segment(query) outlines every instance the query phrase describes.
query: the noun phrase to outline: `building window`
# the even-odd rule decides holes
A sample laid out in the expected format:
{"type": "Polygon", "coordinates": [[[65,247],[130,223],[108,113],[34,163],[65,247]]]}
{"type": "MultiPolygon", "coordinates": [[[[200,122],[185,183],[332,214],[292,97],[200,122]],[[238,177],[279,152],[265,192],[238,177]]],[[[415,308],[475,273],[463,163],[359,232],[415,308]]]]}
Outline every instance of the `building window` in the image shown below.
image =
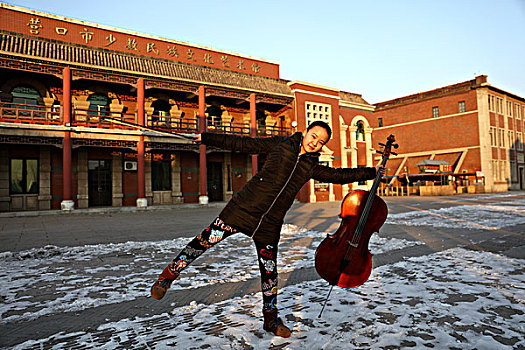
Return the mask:
{"type": "Polygon", "coordinates": [[[521,108],[519,104],[516,104],[515,107],[515,116],[517,119],[521,119],[521,108]]]}
{"type": "Polygon", "coordinates": [[[514,131],[508,131],[508,138],[509,148],[514,150],[515,146],[514,131]]]}
{"type": "Polygon", "coordinates": [[[435,118],[439,117],[439,107],[432,107],[432,114],[433,118],[435,118]]]}
{"type": "Polygon", "coordinates": [[[491,95],[488,95],[489,109],[489,111],[495,112],[495,96],[491,95]]]}
{"type": "Polygon", "coordinates": [[[11,159],[10,164],[10,194],[37,194],[39,191],[38,166],[38,159],[11,159]]]}
{"type": "Polygon", "coordinates": [[[331,112],[331,105],[327,104],[318,103],[310,102],[305,102],[306,116],[306,122],[309,126],[313,121],[320,120],[325,122],[332,127],[331,119],[332,121],[331,112]]]}
{"type": "Polygon", "coordinates": [[[356,140],[359,141],[365,141],[365,131],[364,124],[362,121],[358,121],[356,124],[357,129],[356,130],[356,140]]]}
{"type": "Polygon", "coordinates": [[[90,103],[88,110],[88,114],[90,115],[107,116],[109,115],[109,99],[107,96],[100,94],[93,94],[88,97],[87,101],[91,102],[90,103]]]}
{"type": "Polygon", "coordinates": [[[160,159],[153,159],[151,163],[152,175],[151,173],[152,183],[152,191],[164,191],[171,190],[171,162],[168,157],[164,157],[168,159],[162,159],[162,156],[155,155],[160,159]]]}
{"type": "Polygon", "coordinates": [[[512,103],[511,101],[507,101],[507,106],[506,111],[507,109],[507,114],[508,116],[512,116],[513,112],[512,103]]]}
{"type": "Polygon", "coordinates": [[[516,149],[519,150],[523,150],[523,139],[522,132],[516,132],[516,149]]]}
{"type": "Polygon", "coordinates": [[[466,110],[465,105],[465,101],[460,101],[458,104],[459,113],[464,113],[466,110]]]}
{"type": "Polygon", "coordinates": [[[492,176],[495,181],[498,181],[499,179],[498,162],[497,160],[491,160],[492,170],[492,176]]]}
{"type": "Polygon", "coordinates": [[[490,139],[491,143],[491,146],[496,147],[497,147],[497,131],[495,127],[490,127],[489,130],[490,139]]]}
{"type": "Polygon", "coordinates": [[[378,118],[378,127],[383,127],[383,118],[378,118]]]}
{"type": "Polygon", "coordinates": [[[170,113],[171,105],[167,102],[163,100],[155,100],[151,105],[152,108],[153,106],[152,122],[156,123],[160,122],[164,122],[165,123],[170,115],[170,113]]]}
{"type": "Polygon", "coordinates": [[[12,102],[15,104],[21,104],[25,106],[19,106],[19,108],[24,109],[30,109],[34,106],[38,105],[38,102],[41,97],[39,93],[35,88],[28,86],[17,86],[11,90],[11,94],[13,97],[12,102]]]}
{"type": "Polygon", "coordinates": [[[207,118],[208,125],[212,126],[219,125],[222,123],[222,115],[224,111],[221,105],[211,105],[205,109],[205,114],[207,118]]]}
{"type": "Polygon", "coordinates": [[[498,146],[504,148],[505,146],[505,140],[504,133],[504,129],[499,128],[498,130],[499,136],[498,134],[499,143],[498,141],[498,146]]]}
{"type": "Polygon", "coordinates": [[[503,99],[496,97],[496,113],[502,114],[503,112],[503,99]]]}
{"type": "Polygon", "coordinates": [[[501,160],[499,161],[500,165],[500,178],[498,178],[502,181],[505,181],[507,177],[506,176],[506,162],[505,160],[501,160]]]}
{"type": "Polygon", "coordinates": [[[510,166],[511,178],[511,182],[514,183],[518,182],[517,175],[517,169],[516,162],[514,161],[510,161],[510,166]]]}

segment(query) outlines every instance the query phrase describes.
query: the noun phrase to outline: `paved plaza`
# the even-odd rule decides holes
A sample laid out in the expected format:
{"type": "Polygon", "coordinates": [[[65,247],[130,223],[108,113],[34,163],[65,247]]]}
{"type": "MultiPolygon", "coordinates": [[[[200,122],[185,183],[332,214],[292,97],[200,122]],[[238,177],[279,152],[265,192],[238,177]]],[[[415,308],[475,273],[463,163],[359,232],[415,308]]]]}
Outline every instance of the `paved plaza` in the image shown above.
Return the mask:
{"type": "Polygon", "coordinates": [[[372,236],[370,248],[374,256],[374,270],[370,280],[360,287],[350,291],[336,288],[321,319],[317,315],[328,290],[327,283],[319,279],[313,264],[315,249],[325,235],[337,230],[339,203],[294,204],[286,218],[282,233],[279,257],[281,315],[293,329],[292,337],[287,340],[276,338],[262,331],[260,320],[260,282],[253,244],[243,235],[234,235],[203,255],[189,267],[161,302],[149,297],[149,287],[158,274],[185,244],[211,222],[225,204],[216,202],[207,207],[192,205],[152,208],[145,210],[104,208],[78,211],[68,214],[57,212],[15,214],[0,213],[1,304],[0,347],[25,349],[56,348],[143,348],[300,349],[307,345],[324,349],[363,348],[390,348],[525,349],[525,264],[525,191],[443,197],[386,197],[390,215],[379,233],[372,236]]]}

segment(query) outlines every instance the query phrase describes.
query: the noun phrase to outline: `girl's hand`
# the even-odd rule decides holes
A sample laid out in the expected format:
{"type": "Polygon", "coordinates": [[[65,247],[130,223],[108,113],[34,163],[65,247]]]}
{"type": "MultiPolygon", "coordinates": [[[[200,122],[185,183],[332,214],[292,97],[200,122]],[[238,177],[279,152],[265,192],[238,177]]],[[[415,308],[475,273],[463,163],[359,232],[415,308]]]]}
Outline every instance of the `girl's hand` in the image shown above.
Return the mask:
{"type": "Polygon", "coordinates": [[[380,176],[384,176],[386,172],[386,168],[381,164],[379,164],[375,167],[378,174],[379,173],[382,175],[380,176]]]}
{"type": "Polygon", "coordinates": [[[201,134],[199,134],[194,138],[193,142],[197,144],[200,144],[202,140],[201,139],[201,134]]]}

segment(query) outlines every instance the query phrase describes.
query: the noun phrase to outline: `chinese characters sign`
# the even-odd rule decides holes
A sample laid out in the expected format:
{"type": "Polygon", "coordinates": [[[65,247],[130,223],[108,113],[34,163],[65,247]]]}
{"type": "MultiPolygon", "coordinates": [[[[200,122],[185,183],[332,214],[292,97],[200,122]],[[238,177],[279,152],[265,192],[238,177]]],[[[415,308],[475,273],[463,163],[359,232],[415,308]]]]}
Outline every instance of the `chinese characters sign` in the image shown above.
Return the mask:
{"type": "Polygon", "coordinates": [[[23,34],[89,46],[136,54],[211,67],[274,78],[279,78],[279,68],[278,64],[222,52],[214,51],[209,49],[180,42],[175,42],[127,31],[121,31],[96,25],[87,24],[79,21],[63,19],[56,16],[39,13],[8,5],[1,4],[0,12],[0,29],[6,30],[23,34]]]}

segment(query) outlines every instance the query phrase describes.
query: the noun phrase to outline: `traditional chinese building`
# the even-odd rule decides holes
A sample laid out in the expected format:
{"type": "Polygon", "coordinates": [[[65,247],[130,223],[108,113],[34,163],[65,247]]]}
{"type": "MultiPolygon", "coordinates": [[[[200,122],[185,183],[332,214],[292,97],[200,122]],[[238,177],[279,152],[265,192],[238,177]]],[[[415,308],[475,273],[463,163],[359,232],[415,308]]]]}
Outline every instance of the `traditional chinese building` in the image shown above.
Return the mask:
{"type": "MultiPolygon", "coordinates": [[[[280,79],[278,63],[252,57],[66,18],[0,3],[0,211],[85,208],[99,206],[139,206],[216,201],[227,201],[257,170],[264,160],[252,155],[228,152],[195,145],[185,136],[207,131],[259,137],[290,134],[305,127],[312,120],[323,119],[333,126],[334,136],[322,156],[322,162],[335,166],[372,166],[369,119],[374,109],[359,95],[307,83],[280,79]],[[355,138],[358,126],[363,136],[362,140],[355,138]]],[[[312,182],[304,187],[298,197],[303,201],[339,200],[349,187],[312,182]]]]}
{"type": "MultiPolygon", "coordinates": [[[[487,76],[481,75],[472,80],[376,104],[372,125],[374,140],[383,140],[390,134],[395,134],[400,145],[399,154],[388,163],[390,180],[393,184],[410,181],[414,184],[418,182],[445,182],[441,185],[448,185],[448,194],[461,193],[472,189],[477,192],[506,191],[510,189],[525,189],[523,134],[524,130],[525,98],[516,95],[488,84],[487,76]]],[[[428,190],[429,195],[439,193],[435,187],[426,188],[418,186],[419,192],[428,190]]],[[[440,188],[447,193],[447,186],[440,188]]]]}
{"type": "MultiPolygon", "coordinates": [[[[336,167],[374,166],[379,161],[374,149],[393,132],[401,146],[389,162],[388,185],[402,188],[401,193],[438,194],[472,191],[502,191],[524,188],[523,118],[525,103],[523,98],[489,85],[485,75],[473,80],[372,105],[357,94],[299,81],[280,79],[278,63],[249,56],[62,17],[0,3],[0,211],[88,208],[100,206],[139,206],[226,201],[250,179],[264,162],[264,157],[220,150],[193,144],[188,137],[204,131],[256,137],[285,136],[304,129],[313,120],[324,120],[332,126],[333,138],[323,149],[322,163],[336,167]]],[[[351,189],[369,187],[371,182],[355,183],[343,186],[321,183],[312,180],[298,193],[298,200],[305,202],[340,200],[351,189]]]]}

